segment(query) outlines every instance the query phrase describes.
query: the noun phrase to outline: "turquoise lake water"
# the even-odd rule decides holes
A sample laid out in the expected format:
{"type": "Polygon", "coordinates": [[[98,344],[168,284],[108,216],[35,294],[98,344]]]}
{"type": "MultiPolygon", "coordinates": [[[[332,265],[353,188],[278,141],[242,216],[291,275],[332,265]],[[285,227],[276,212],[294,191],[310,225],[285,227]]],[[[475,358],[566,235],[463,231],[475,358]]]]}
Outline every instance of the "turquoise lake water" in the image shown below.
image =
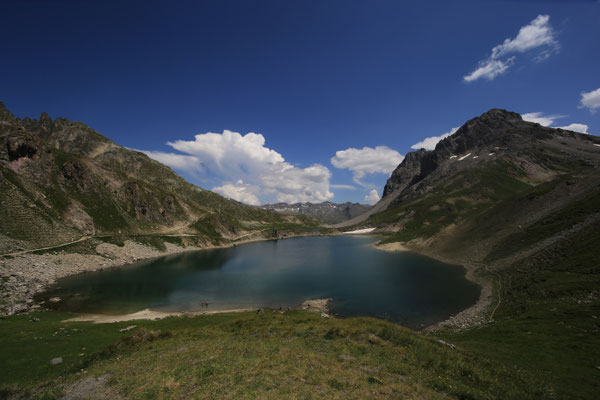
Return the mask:
{"type": "Polygon", "coordinates": [[[465,268],[447,264],[409,252],[385,252],[368,247],[378,239],[366,236],[331,236],[298,238],[250,243],[231,248],[191,252],[140,262],[124,267],[79,274],[61,279],[39,298],[61,297],[61,302],[46,304],[59,310],[88,313],[119,314],[135,312],[147,308],[168,311],[190,311],[207,310],[200,303],[209,301],[208,310],[254,307],[278,309],[297,306],[305,300],[317,298],[334,298],[330,305],[331,312],[343,317],[354,316],[372,316],[386,319],[415,329],[441,321],[475,303],[479,297],[480,287],[464,278],[465,268]]]}

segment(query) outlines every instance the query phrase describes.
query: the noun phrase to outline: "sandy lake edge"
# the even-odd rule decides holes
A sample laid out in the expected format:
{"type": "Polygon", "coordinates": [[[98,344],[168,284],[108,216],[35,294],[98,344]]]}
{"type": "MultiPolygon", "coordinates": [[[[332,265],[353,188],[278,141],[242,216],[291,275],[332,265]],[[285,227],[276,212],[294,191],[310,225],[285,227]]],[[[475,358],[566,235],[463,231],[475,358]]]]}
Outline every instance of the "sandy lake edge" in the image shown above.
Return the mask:
{"type": "Polygon", "coordinates": [[[286,309],[252,308],[241,308],[205,310],[201,311],[174,312],[170,312],[148,309],[148,308],[134,313],[118,315],[96,314],[77,314],[73,317],[65,320],[64,322],[76,322],[87,321],[95,323],[111,323],[140,320],[155,320],[174,317],[191,317],[203,315],[226,314],[232,313],[255,312],[269,311],[278,312],[284,312],[287,310],[305,310],[320,313],[322,317],[330,317],[328,305],[332,298],[324,298],[322,299],[311,299],[307,300],[295,307],[287,307],[286,309]]]}

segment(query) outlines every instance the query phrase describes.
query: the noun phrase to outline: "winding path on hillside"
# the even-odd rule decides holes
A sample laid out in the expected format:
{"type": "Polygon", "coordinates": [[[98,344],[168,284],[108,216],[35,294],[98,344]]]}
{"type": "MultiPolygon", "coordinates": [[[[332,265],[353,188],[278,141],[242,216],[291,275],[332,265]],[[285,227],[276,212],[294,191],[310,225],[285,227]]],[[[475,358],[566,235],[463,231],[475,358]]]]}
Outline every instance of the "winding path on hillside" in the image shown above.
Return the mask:
{"type": "MultiPolygon", "coordinates": [[[[160,233],[152,233],[148,234],[122,234],[100,235],[93,234],[83,236],[75,240],[55,245],[32,249],[22,250],[14,252],[0,254],[0,257],[13,257],[40,251],[44,251],[58,249],[94,238],[105,238],[119,236],[155,236],[178,237],[194,237],[199,235],[181,233],[179,234],[172,233],[168,234],[160,233]]],[[[231,243],[246,237],[259,233],[274,229],[272,228],[266,228],[264,229],[255,231],[230,239],[231,243]]]]}
{"type": "Polygon", "coordinates": [[[487,265],[484,265],[484,267],[487,272],[492,274],[497,278],[498,286],[496,290],[498,300],[496,305],[490,314],[488,318],[489,322],[493,321],[493,318],[497,310],[502,302],[502,298],[501,294],[502,290],[502,282],[500,274],[497,273],[490,270],[487,265]]]}
{"type": "Polygon", "coordinates": [[[12,256],[12,257],[16,256],[30,253],[38,251],[42,251],[56,249],[60,248],[74,244],[93,238],[95,236],[83,236],[76,240],[61,244],[33,249],[23,250],[15,252],[9,253],[0,254],[0,256],[12,256]]]}
{"type": "MultiPolygon", "coordinates": [[[[533,255],[553,245],[559,241],[568,237],[592,225],[600,223],[600,213],[596,213],[587,218],[583,221],[566,230],[560,232],[536,243],[532,246],[513,255],[503,259],[499,265],[499,268],[506,267],[513,265],[517,262],[533,255]]],[[[489,273],[493,274],[497,279],[498,285],[496,292],[498,297],[498,302],[490,314],[489,321],[492,321],[496,311],[502,303],[502,299],[501,295],[502,291],[502,278],[500,274],[494,271],[489,269],[488,265],[484,265],[485,270],[489,273]]]]}

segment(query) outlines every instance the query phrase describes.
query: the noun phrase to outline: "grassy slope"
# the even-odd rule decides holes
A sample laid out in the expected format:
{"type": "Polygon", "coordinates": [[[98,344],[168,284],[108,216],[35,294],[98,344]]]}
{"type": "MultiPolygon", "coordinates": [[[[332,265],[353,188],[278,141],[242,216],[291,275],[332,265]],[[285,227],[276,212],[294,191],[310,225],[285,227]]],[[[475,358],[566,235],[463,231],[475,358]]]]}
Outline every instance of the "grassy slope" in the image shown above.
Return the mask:
{"type": "Polygon", "coordinates": [[[387,242],[408,241],[417,238],[428,238],[438,233],[446,226],[457,223],[481,214],[501,202],[528,190],[531,186],[518,178],[523,174],[519,169],[505,162],[498,161],[481,168],[462,171],[438,186],[426,195],[391,208],[372,216],[367,222],[375,225],[398,223],[402,225],[402,229],[385,240],[387,242]]]}
{"type": "Polygon", "coordinates": [[[0,320],[0,331],[4,344],[0,349],[0,395],[31,390],[40,397],[53,398],[62,394],[60,384],[74,382],[85,377],[111,373],[113,385],[130,398],[335,398],[416,398],[509,399],[538,398],[544,395],[544,388],[536,384],[529,376],[505,367],[499,362],[491,362],[471,351],[454,350],[428,337],[387,322],[368,318],[326,319],[312,312],[293,311],[282,314],[274,312],[234,314],[98,325],[81,322],[60,322],[69,315],[49,312],[15,316],[0,320]],[[120,333],[119,329],[132,324],[139,326],[131,332],[120,333]],[[50,359],[62,356],[64,363],[54,366],[49,364],[50,359]],[[40,322],[28,322],[34,316],[40,317],[40,322]]]}
{"type": "MultiPolygon", "coordinates": [[[[480,356],[535,377],[545,392],[544,398],[593,399],[600,391],[600,264],[600,228],[595,224],[579,232],[561,237],[558,241],[517,262],[510,262],[507,267],[495,270],[493,277],[496,281],[495,294],[500,296],[501,301],[494,315],[494,323],[467,331],[439,333],[444,339],[480,356]]],[[[600,192],[597,188],[583,198],[575,199],[530,225],[516,228],[533,210],[536,204],[544,206],[543,196],[565,195],[569,190],[569,181],[587,178],[575,175],[582,170],[565,168],[566,173],[549,182],[534,187],[521,183],[519,174],[512,174],[500,180],[494,179],[495,172],[502,173],[495,165],[492,169],[461,172],[443,186],[438,187],[430,194],[373,216],[372,220],[379,223],[397,222],[402,224],[402,230],[385,238],[390,242],[433,237],[451,223],[464,223],[469,229],[462,229],[459,237],[446,244],[443,250],[450,255],[457,253],[462,241],[487,240],[498,233],[496,228],[506,229],[507,235],[492,246],[487,254],[472,254],[472,258],[481,257],[486,264],[491,265],[562,233],[600,212],[600,192]],[[455,201],[447,200],[461,197],[468,203],[461,206],[455,201]]]]}
{"type": "Polygon", "coordinates": [[[464,348],[517,369],[533,373],[554,394],[553,398],[594,399],[600,391],[600,266],[600,247],[600,228],[593,226],[499,272],[501,286],[500,293],[502,300],[494,316],[495,322],[479,328],[464,332],[442,334],[446,339],[464,348]]]}

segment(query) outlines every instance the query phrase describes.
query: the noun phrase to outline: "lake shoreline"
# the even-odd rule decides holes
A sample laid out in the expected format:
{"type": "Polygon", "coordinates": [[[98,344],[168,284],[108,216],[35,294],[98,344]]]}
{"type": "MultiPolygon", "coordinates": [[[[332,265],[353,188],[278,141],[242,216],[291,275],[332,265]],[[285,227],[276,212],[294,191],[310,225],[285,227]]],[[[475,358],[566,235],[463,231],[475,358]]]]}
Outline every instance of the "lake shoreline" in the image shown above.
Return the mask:
{"type": "MultiPolygon", "coordinates": [[[[342,233],[325,235],[313,232],[301,233],[278,238],[254,238],[218,245],[181,247],[170,243],[165,243],[167,249],[163,251],[132,241],[126,241],[123,247],[108,243],[100,243],[96,248],[97,254],[66,253],[22,254],[10,258],[0,260],[0,277],[4,278],[3,287],[3,301],[1,315],[10,315],[44,308],[43,304],[35,302],[34,296],[46,290],[60,278],[98,270],[127,267],[138,261],[143,261],[195,251],[234,247],[241,244],[264,241],[314,236],[338,236],[342,233]]],[[[491,281],[477,273],[478,267],[464,262],[459,262],[466,270],[465,278],[479,285],[481,289],[479,298],[475,304],[443,321],[425,327],[418,331],[433,332],[443,329],[464,329],[486,323],[485,314],[491,303],[491,281]]],[[[120,316],[88,315],[93,320],[107,320],[111,317],[120,317],[119,321],[161,318],[185,315],[199,315],[219,313],[257,311],[259,308],[235,308],[237,309],[188,312],[165,312],[153,310],[146,311],[147,318],[141,318],[139,312],[120,316]]],[[[456,263],[456,260],[449,260],[434,253],[398,242],[383,244],[377,242],[368,246],[379,250],[395,252],[400,251],[414,252],[446,263],[456,263]]],[[[294,309],[302,309],[301,305],[294,309]]],[[[366,236],[376,236],[371,233],[366,236]]]]}
{"type": "Polygon", "coordinates": [[[78,314],[74,317],[64,320],[64,322],[81,322],[104,323],[111,323],[141,320],[157,320],[174,317],[194,317],[204,315],[227,314],[233,313],[256,312],[270,311],[273,312],[282,312],[293,310],[302,310],[321,313],[322,317],[330,317],[328,304],[333,299],[329,298],[311,299],[303,301],[300,305],[293,307],[286,307],[285,310],[281,308],[277,309],[273,308],[258,307],[242,308],[220,309],[196,311],[170,312],[155,310],[147,308],[133,313],[117,315],[97,314],[88,314],[86,313],[78,314]]]}
{"type": "Polygon", "coordinates": [[[471,306],[451,316],[447,319],[423,328],[419,331],[431,333],[447,329],[456,330],[461,330],[483,325],[489,321],[488,312],[493,301],[493,282],[482,270],[483,266],[464,260],[451,259],[433,251],[401,242],[384,243],[378,242],[369,246],[382,251],[393,252],[412,252],[432,258],[445,263],[461,265],[465,270],[465,278],[474,283],[480,287],[480,294],[478,300],[471,306]]]}
{"type": "Polygon", "coordinates": [[[297,237],[324,236],[319,233],[313,231],[297,234],[286,234],[280,237],[256,237],[237,241],[233,240],[219,245],[193,246],[182,247],[166,242],[164,251],[130,240],[126,240],[123,246],[102,242],[95,247],[96,254],[67,253],[59,251],[36,254],[32,252],[24,253],[13,256],[0,258],[0,316],[12,315],[43,308],[43,304],[36,302],[35,296],[45,291],[59,279],[82,273],[108,269],[127,267],[139,261],[146,261],[158,258],[195,251],[234,247],[238,245],[255,242],[274,240],[280,240],[297,237]]]}

